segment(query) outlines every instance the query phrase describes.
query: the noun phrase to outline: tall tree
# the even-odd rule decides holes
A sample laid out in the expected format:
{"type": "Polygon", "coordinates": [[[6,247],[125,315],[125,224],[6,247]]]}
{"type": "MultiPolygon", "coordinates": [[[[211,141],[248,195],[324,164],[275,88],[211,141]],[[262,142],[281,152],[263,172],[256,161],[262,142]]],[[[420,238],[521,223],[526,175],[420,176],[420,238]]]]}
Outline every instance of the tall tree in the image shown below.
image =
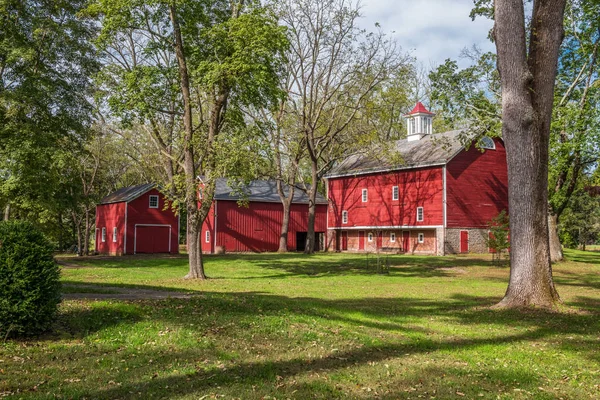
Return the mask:
{"type": "Polygon", "coordinates": [[[30,0],[3,0],[0,5],[0,197],[5,199],[5,218],[9,217],[20,204],[42,204],[41,200],[50,198],[54,187],[48,182],[53,182],[52,169],[57,153],[66,148],[76,148],[82,145],[92,116],[90,77],[96,70],[95,52],[91,41],[96,31],[94,24],[79,18],[78,14],[85,5],[86,0],[60,0],[52,1],[30,0]]]}
{"type": "Polygon", "coordinates": [[[504,307],[536,306],[551,307],[560,299],[554,286],[550,258],[548,227],[548,154],[550,129],[559,51],[563,36],[563,18],[566,0],[535,0],[533,6],[529,41],[526,36],[526,22],[523,0],[496,0],[494,4],[494,24],[493,35],[496,44],[502,91],[502,134],[506,144],[509,184],[509,196],[511,247],[511,269],[508,289],[499,306],[504,307]]]}
{"type": "Polygon", "coordinates": [[[289,93],[289,112],[304,138],[308,155],[309,175],[307,192],[309,200],[308,229],[305,253],[313,253],[315,245],[315,223],[316,201],[320,181],[336,160],[348,154],[348,150],[361,144],[361,136],[351,134],[360,132],[356,124],[364,114],[369,98],[380,85],[390,79],[407,61],[399,52],[398,48],[381,33],[370,33],[358,28],[357,21],[360,16],[358,3],[352,0],[286,0],[279,3],[279,15],[288,30],[291,46],[288,55],[292,88],[289,93]]]}
{"type": "Polygon", "coordinates": [[[126,95],[112,98],[113,110],[120,111],[121,118],[130,116],[145,124],[149,124],[154,140],[161,142],[152,125],[159,115],[167,119],[172,116],[178,120],[176,128],[177,142],[175,154],[159,143],[162,155],[180,164],[183,173],[173,179],[181,194],[179,202],[184,204],[187,214],[189,265],[188,278],[205,278],[200,241],[201,227],[212,205],[216,180],[227,169],[235,166],[249,148],[241,139],[248,138],[240,107],[256,104],[266,104],[278,97],[278,72],[286,42],[283,30],[269,12],[255,1],[161,0],[96,0],[89,8],[90,13],[101,16],[102,32],[99,44],[106,55],[109,72],[126,95]],[[198,193],[201,185],[201,201],[198,207],[198,193]]]}
{"type": "Polygon", "coordinates": [[[551,258],[552,262],[562,260],[563,256],[557,228],[562,216],[588,167],[597,161],[597,145],[600,141],[600,87],[599,83],[600,29],[600,2],[572,0],[567,2],[565,17],[565,38],[559,62],[552,127],[550,141],[549,224],[551,258]]]}

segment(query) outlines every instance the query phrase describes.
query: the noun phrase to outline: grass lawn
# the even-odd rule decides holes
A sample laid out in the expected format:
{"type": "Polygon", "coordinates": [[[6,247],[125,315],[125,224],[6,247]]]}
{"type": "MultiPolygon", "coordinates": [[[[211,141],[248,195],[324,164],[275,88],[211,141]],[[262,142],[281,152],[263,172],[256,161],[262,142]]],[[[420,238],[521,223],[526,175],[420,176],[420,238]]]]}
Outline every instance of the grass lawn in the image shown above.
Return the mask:
{"type": "Polygon", "coordinates": [[[206,256],[207,282],[184,281],[186,257],[139,257],[67,259],[83,268],[65,267],[62,276],[67,299],[62,303],[54,333],[33,340],[0,342],[0,396],[30,399],[59,398],[117,399],[152,398],[209,399],[407,398],[570,399],[600,398],[600,253],[567,251],[570,261],[555,266],[555,280],[566,306],[562,312],[492,310],[488,307],[499,301],[506,289],[509,269],[492,265],[489,257],[441,257],[391,256],[389,275],[377,274],[372,255],[368,267],[365,255],[319,254],[314,256],[273,254],[206,256]],[[79,293],[82,297],[107,296],[124,291],[135,293],[140,289],[192,295],[187,298],[117,300],[70,299],[79,293]]]}

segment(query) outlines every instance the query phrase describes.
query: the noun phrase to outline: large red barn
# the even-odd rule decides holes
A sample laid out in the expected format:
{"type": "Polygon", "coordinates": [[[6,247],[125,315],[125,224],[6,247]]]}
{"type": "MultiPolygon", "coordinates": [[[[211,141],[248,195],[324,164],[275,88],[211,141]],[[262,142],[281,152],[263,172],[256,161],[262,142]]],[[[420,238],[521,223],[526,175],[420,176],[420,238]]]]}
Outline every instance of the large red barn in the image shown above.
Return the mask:
{"type": "MultiPolygon", "coordinates": [[[[256,180],[236,190],[232,189],[227,183],[227,179],[217,179],[214,200],[211,210],[203,225],[201,241],[203,253],[215,253],[219,248],[229,252],[265,252],[278,250],[283,211],[283,207],[277,192],[275,181],[263,180],[256,180]]],[[[308,198],[303,190],[296,189],[291,209],[288,236],[288,251],[303,250],[306,241],[308,214],[308,198]]],[[[317,249],[323,249],[326,242],[327,222],[327,201],[324,197],[319,195],[317,199],[315,226],[317,249]]]]}
{"type": "Polygon", "coordinates": [[[123,188],[103,198],[96,208],[96,251],[100,254],[116,255],[146,253],[178,253],[179,219],[167,204],[167,200],[156,188],[154,184],[145,184],[123,188]]]}
{"type": "Polygon", "coordinates": [[[482,138],[478,147],[472,145],[468,149],[460,142],[461,131],[432,134],[432,114],[419,102],[414,110],[407,116],[408,138],[394,142],[395,157],[385,159],[363,155],[350,157],[340,164],[328,176],[328,195],[330,204],[328,216],[329,239],[327,247],[340,251],[384,251],[437,254],[476,252],[487,252],[488,222],[503,210],[508,210],[507,170],[505,149],[502,139],[482,138]]]}

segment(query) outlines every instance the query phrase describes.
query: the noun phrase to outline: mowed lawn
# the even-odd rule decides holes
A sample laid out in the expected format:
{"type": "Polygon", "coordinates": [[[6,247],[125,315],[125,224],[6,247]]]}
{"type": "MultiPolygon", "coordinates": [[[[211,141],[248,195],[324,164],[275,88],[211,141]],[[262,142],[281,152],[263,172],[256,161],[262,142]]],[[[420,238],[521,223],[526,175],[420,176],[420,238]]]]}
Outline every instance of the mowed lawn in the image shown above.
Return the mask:
{"type": "Polygon", "coordinates": [[[0,345],[0,395],[17,398],[112,399],[161,398],[190,399],[239,398],[243,399],[462,398],[500,398],[571,399],[600,398],[600,253],[567,251],[570,261],[554,266],[556,284],[566,306],[560,312],[495,310],[488,308],[500,300],[507,286],[509,268],[493,266],[489,256],[450,257],[384,256],[381,263],[390,266],[388,274],[378,274],[375,256],[349,254],[287,255],[268,254],[211,256],[205,257],[208,282],[182,280],[187,270],[185,256],[63,259],[72,266],[62,269],[65,297],[53,334],[25,341],[6,341],[0,345]],[[127,293],[134,296],[163,291],[185,298],[116,300],[91,298],[127,293]]]}

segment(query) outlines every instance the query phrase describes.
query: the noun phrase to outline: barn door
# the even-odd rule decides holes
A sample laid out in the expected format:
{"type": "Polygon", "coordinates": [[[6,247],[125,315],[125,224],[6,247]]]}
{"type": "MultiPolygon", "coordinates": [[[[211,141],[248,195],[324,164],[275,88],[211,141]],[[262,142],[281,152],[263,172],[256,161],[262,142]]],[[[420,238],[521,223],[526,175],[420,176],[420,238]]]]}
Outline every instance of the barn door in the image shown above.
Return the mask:
{"type": "Polygon", "coordinates": [[[402,246],[403,250],[405,253],[410,251],[410,232],[408,231],[403,231],[402,234],[402,246]]]}
{"type": "Polygon", "coordinates": [[[469,235],[468,231],[460,231],[460,252],[463,253],[468,253],[469,251],[469,235]]]}
{"type": "Polygon", "coordinates": [[[358,250],[364,250],[365,248],[365,231],[359,231],[358,233],[359,241],[358,246],[358,250]]]}
{"type": "Polygon", "coordinates": [[[343,251],[348,249],[348,232],[346,231],[342,231],[341,234],[341,250],[343,250],[343,251]]]}

